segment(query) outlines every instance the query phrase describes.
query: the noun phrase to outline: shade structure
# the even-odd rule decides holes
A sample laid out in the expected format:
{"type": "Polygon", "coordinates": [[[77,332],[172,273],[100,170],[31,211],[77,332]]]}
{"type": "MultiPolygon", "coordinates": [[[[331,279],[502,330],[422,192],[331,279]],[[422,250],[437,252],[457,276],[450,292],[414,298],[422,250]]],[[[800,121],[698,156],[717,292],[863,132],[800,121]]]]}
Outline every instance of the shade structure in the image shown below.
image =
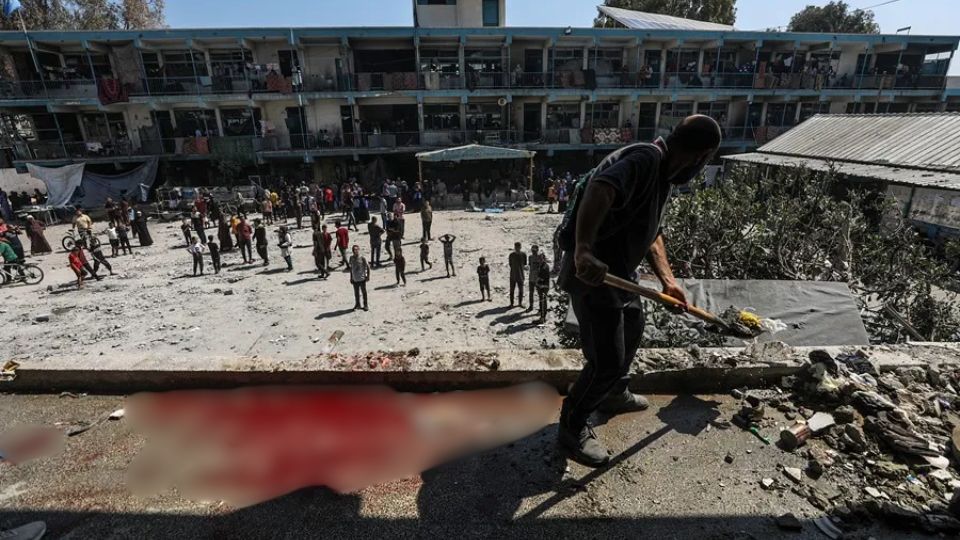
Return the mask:
{"type": "Polygon", "coordinates": [[[415,154],[417,159],[424,162],[454,162],[484,160],[513,159],[532,159],[537,153],[533,151],[471,144],[469,145],[415,154]]]}

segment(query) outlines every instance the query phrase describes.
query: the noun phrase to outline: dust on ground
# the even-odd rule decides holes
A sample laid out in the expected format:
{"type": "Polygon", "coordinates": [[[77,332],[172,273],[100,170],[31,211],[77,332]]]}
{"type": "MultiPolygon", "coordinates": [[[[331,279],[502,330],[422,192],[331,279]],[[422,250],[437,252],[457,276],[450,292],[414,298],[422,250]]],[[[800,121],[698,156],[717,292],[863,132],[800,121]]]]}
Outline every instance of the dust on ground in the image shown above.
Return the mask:
{"type": "MultiPolygon", "coordinates": [[[[408,272],[408,286],[396,288],[394,267],[389,263],[374,271],[368,284],[370,312],[353,312],[354,298],[347,272],[335,271],[329,280],[318,280],[313,261],[310,228],[292,229],[294,270],[288,273],[276,245],[276,225],[269,227],[270,265],[243,265],[237,249],[222,255],[224,266],[220,274],[211,276],[212,266],[206,254],[206,276],[194,278],[179,223],[149,222],[154,245],[134,248],[134,255],[109,258],[116,274],[98,282],[89,280],[79,292],[60,242],[69,226],[51,226],[45,234],[57,252],[27,259],[41,266],[47,276],[39,286],[6,286],[0,316],[13,331],[0,336],[0,343],[10,357],[38,362],[56,356],[82,356],[94,366],[100,361],[124,358],[155,359],[201,355],[256,357],[261,360],[293,360],[317,353],[402,352],[417,348],[424,352],[508,348],[537,348],[556,344],[553,321],[539,326],[535,312],[509,308],[509,273],[506,259],[515,242],[521,242],[526,252],[533,243],[549,248],[560,215],[526,211],[491,214],[436,210],[432,229],[435,237],[448,233],[455,234],[456,277],[447,278],[443,266],[442,245],[436,240],[430,243],[434,267],[421,270],[419,262],[420,218],[415,214],[408,215],[404,249],[408,272]],[[476,270],[481,255],[490,263],[493,302],[480,302],[476,270]],[[331,335],[342,330],[342,339],[330,341],[331,335]]],[[[358,233],[351,231],[351,239],[369,259],[370,246],[365,224],[358,233]]],[[[94,228],[101,231],[107,226],[99,221],[94,228]]],[[[326,220],[333,228],[334,215],[326,220]]],[[[29,254],[29,241],[22,238],[29,254]]]]}

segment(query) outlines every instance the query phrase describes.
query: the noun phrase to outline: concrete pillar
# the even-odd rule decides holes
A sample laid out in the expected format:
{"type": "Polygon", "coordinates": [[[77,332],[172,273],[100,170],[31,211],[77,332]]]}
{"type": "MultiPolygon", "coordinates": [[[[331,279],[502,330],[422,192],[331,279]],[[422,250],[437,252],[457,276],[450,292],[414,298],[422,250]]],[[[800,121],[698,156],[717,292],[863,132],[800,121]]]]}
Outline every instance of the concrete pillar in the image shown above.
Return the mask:
{"type": "Polygon", "coordinates": [[[225,134],[220,108],[215,106],[214,110],[215,116],[215,120],[218,133],[220,136],[224,136],[225,134]]]}
{"type": "Polygon", "coordinates": [[[581,129],[587,127],[586,119],[587,117],[587,110],[588,102],[581,100],[580,105],[580,120],[579,124],[581,129]]]}

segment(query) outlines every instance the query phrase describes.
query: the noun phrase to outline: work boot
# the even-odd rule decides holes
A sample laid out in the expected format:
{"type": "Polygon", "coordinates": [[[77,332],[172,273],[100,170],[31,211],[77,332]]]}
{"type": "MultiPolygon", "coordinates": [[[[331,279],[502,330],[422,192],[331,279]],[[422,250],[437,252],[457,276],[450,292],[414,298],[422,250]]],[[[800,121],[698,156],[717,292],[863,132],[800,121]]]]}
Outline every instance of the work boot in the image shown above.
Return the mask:
{"type": "Polygon", "coordinates": [[[588,467],[597,468],[609,462],[610,458],[609,453],[598,440],[592,428],[584,425],[578,432],[564,427],[562,423],[558,428],[558,447],[566,453],[568,457],[576,462],[588,467]]]}
{"type": "Polygon", "coordinates": [[[614,415],[642,411],[649,408],[649,403],[647,399],[640,395],[625,391],[624,393],[613,396],[609,396],[599,405],[597,410],[603,414],[614,415]]]}

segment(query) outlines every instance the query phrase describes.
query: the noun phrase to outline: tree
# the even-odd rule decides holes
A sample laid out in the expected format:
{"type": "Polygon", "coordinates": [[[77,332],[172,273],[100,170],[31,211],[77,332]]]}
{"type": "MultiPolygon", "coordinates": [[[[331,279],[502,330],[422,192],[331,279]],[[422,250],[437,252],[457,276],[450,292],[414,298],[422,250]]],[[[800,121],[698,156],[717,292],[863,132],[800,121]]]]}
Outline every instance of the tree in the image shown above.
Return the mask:
{"type": "Polygon", "coordinates": [[[792,17],[787,31],[797,32],[838,33],[875,34],[880,32],[880,27],[875,21],[873,12],[860,9],[851,10],[849,5],[842,1],[832,1],[824,6],[817,6],[809,5],[792,17]]]}
{"type": "Polygon", "coordinates": [[[21,0],[21,9],[11,17],[0,17],[0,30],[21,30],[21,19],[28,30],[104,30],[165,28],[164,0],[21,0]]]}
{"type": "MultiPolygon", "coordinates": [[[[948,289],[957,284],[957,269],[944,261],[960,253],[960,243],[949,243],[944,249],[945,260],[936,256],[901,215],[894,201],[879,189],[847,185],[833,173],[786,169],[767,176],[752,168],[738,167],[728,172],[722,185],[676,196],[668,207],[664,220],[664,233],[670,261],[678,278],[840,281],[847,283],[857,300],[872,343],[896,343],[912,338],[898,316],[926,341],[955,341],[960,339],[960,295],[948,289]]],[[[649,326],[644,347],[671,347],[697,343],[705,347],[719,344],[715,336],[699,334],[663,309],[655,308],[648,313],[649,326]]],[[[560,332],[560,343],[565,346],[575,346],[575,339],[560,332]]],[[[754,306],[763,317],[762,306],[754,306]]]]}
{"type": "MultiPolygon", "coordinates": [[[[733,25],[736,17],[736,0],[605,0],[604,5],[611,7],[673,16],[696,20],[729,25],[733,25]]],[[[594,21],[594,27],[604,27],[613,24],[606,16],[600,15],[594,21]]]]}

